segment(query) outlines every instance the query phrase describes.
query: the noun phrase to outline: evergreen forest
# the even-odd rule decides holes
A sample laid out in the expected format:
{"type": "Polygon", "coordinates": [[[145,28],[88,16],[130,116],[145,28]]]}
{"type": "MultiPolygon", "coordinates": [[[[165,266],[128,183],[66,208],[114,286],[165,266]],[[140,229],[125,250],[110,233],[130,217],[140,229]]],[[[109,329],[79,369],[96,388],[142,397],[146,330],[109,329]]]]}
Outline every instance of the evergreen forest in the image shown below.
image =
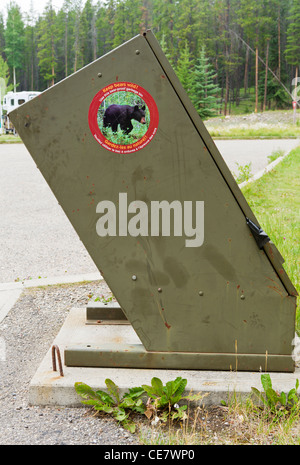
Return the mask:
{"type": "Polygon", "coordinates": [[[152,30],[201,116],[205,118],[218,114],[227,115],[252,94],[255,112],[271,109],[291,109],[295,86],[300,80],[298,76],[300,60],[300,0],[92,0],[65,0],[60,10],[49,0],[42,14],[38,14],[33,10],[22,13],[18,4],[12,1],[6,12],[0,11],[0,75],[8,90],[35,90],[42,91],[128,40],[148,29],[152,30]]]}

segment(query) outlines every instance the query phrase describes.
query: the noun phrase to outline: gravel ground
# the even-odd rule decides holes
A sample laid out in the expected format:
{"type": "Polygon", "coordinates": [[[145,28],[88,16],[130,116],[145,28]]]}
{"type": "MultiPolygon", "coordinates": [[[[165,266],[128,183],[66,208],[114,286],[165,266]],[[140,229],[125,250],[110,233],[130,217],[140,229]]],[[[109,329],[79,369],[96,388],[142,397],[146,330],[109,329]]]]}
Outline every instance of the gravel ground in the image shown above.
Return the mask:
{"type": "MultiPolygon", "coordinates": [[[[159,444],[157,437],[162,433],[150,425],[146,418],[139,416],[138,420],[139,424],[138,432],[132,435],[117,424],[109,415],[93,416],[92,411],[86,408],[46,407],[30,406],[28,402],[30,382],[61,327],[71,307],[85,307],[88,301],[102,296],[106,299],[112,295],[104,280],[82,284],[51,286],[26,289],[0,325],[0,445],[99,445],[107,448],[119,446],[124,447],[141,445],[145,439],[151,444],[159,444]]],[[[193,444],[195,439],[206,444],[272,444],[273,439],[264,433],[261,438],[251,428],[246,421],[241,424],[241,415],[228,415],[228,409],[222,406],[211,406],[203,409],[197,420],[197,436],[191,435],[184,444],[193,444]]],[[[298,421],[294,428],[294,436],[299,438],[300,425],[298,421]]],[[[168,439],[168,426],[164,433],[168,439]]],[[[179,433],[183,433],[179,425],[179,433]]],[[[195,424],[191,419],[191,424],[195,424]]]]}
{"type": "Polygon", "coordinates": [[[131,445],[138,444],[138,437],[127,432],[109,417],[101,418],[93,416],[87,408],[63,408],[28,406],[28,391],[30,382],[37,369],[60,329],[71,307],[76,306],[85,306],[89,299],[90,294],[107,297],[111,294],[104,281],[81,285],[59,286],[26,289],[20,298],[0,325],[0,341],[5,342],[5,350],[0,359],[0,445],[91,445],[95,444],[108,445],[131,445]]]}
{"type": "MultiPolygon", "coordinates": [[[[245,114],[241,115],[228,115],[225,117],[217,117],[205,120],[205,124],[211,127],[216,126],[220,124],[228,126],[237,126],[241,124],[246,124],[250,127],[257,123],[262,123],[271,125],[284,124],[293,124],[293,110],[278,110],[276,111],[271,111],[245,114]]],[[[297,118],[299,118],[299,110],[297,110],[297,118]]]]}
{"type": "MultiPolygon", "coordinates": [[[[48,407],[30,406],[28,402],[30,382],[45,355],[62,325],[71,307],[85,307],[91,296],[108,298],[112,294],[103,280],[94,283],[53,286],[26,289],[0,325],[0,445],[91,445],[106,446],[104,452],[117,446],[124,450],[131,450],[129,446],[141,446],[145,441],[150,444],[160,444],[158,439],[163,434],[168,442],[168,426],[162,429],[162,424],[152,428],[146,417],[138,416],[138,433],[131,434],[118,425],[109,415],[94,416],[92,410],[85,408],[48,407]],[[1,349],[1,341],[5,343],[5,350],[1,349]]],[[[226,419],[226,412],[222,406],[212,406],[203,410],[197,421],[198,432],[197,437],[202,439],[206,444],[230,443],[230,435],[236,435],[235,424],[226,419]],[[229,438],[229,442],[223,439],[224,434],[229,438]]],[[[194,434],[189,439],[182,444],[194,444],[194,434]]],[[[179,432],[183,434],[179,424],[179,432]]],[[[192,418],[191,424],[196,424],[192,418]]]]}
{"type": "MultiPolygon", "coordinates": [[[[106,299],[112,295],[104,280],[90,283],[53,286],[26,289],[0,325],[0,441],[0,445],[94,445],[107,446],[103,451],[111,450],[110,446],[121,446],[121,450],[131,450],[128,446],[141,446],[145,440],[151,444],[159,444],[158,438],[162,433],[168,438],[168,427],[163,433],[152,427],[146,417],[137,417],[138,430],[134,435],[122,428],[108,415],[94,416],[92,411],[86,408],[46,407],[30,406],[28,402],[30,382],[40,364],[60,329],[71,307],[84,307],[93,295],[92,300],[103,295],[106,299]],[[1,345],[1,341],[5,343],[5,348],[1,345]]],[[[228,430],[230,424],[226,419],[223,408],[211,406],[200,418],[199,430],[208,444],[215,444],[219,436],[228,430]]]]}
{"type": "MultiPolygon", "coordinates": [[[[168,442],[168,426],[163,430],[152,428],[146,418],[138,418],[140,428],[136,434],[132,435],[121,427],[108,415],[94,416],[91,410],[84,408],[48,407],[30,406],[28,402],[29,394],[29,385],[32,378],[62,325],[71,307],[85,307],[91,296],[107,298],[112,294],[103,280],[91,283],[30,288],[25,290],[20,298],[0,325],[0,343],[5,341],[5,349],[0,347],[0,445],[94,445],[105,446],[101,450],[102,456],[107,451],[118,450],[131,451],[130,446],[140,446],[146,440],[151,444],[161,446],[159,440],[162,430],[168,442]]],[[[182,429],[178,425],[179,438],[183,437],[183,444],[207,444],[213,445],[224,444],[273,444],[273,435],[252,430],[252,426],[246,422],[240,412],[229,414],[228,409],[222,406],[212,406],[202,411],[194,424],[193,417],[190,422],[197,426],[197,432],[185,437],[182,429]]],[[[299,441],[299,420],[293,428],[294,441],[299,441]]]]}

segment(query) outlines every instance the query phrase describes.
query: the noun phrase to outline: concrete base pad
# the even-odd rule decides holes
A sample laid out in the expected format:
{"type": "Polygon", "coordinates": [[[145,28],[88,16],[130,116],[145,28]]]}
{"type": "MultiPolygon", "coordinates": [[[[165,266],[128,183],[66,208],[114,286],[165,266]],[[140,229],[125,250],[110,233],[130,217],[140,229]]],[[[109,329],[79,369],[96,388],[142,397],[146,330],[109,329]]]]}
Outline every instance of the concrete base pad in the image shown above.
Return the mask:
{"type": "MultiPolygon", "coordinates": [[[[59,371],[53,371],[52,358],[52,345],[31,381],[29,391],[29,404],[34,405],[46,406],[46,405],[74,407],[81,406],[81,399],[76,393],[74,387],[75,382],[84,382],[94,389],[106,390],[105,379],[109,378],[115,382],[120,389],[121,393],[126,392],[129,388],[146,384],[150,384],[153,376],[159,377],[165,383],[179,376],[187,379],[187,391],[207,393],[203,400],[206,405],[219,405],[222,400],[228,401],[231,394],[236,394],[243,397],[249,396],[252,386],[262,390],[260,372],[219,371],[159,369],[119,368],[104,368],[72,367],[64,366],[64,350],[69,346],[80,344],[122,343],[137,344],[141,342],[130,325],[96,325],[86,324],[86,308],[73,308],[67,318],[59,333],[53,342],[59,349],[62,359],[64,376],[60,376],[59,371]]],[[[296,367],[295,373],[271,373],[273,388],[277,390],[286,392],[295,387],[296,379],[300,377],[300,368],[296,367]]]]}

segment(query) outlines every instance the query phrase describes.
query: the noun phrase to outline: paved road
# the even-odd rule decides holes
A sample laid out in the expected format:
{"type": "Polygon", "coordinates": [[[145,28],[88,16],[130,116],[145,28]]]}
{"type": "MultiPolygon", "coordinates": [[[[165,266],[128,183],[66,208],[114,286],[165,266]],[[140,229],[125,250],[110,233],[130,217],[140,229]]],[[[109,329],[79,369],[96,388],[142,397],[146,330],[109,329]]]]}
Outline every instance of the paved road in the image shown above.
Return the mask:
{"type": "MultiPolygon", "coordinates": [[[[94,264],[49,188],[23,144],[0,145],[0,216],[1,220],[0,233],[0,248],[1,252],[0,269],[0,283],[12,282],[18,279],[64,276],[98,272],[94,264]]],[[[289,151],[300,143],[296,140],[252,140],[250,141],[217,141],[216,143],[223,157],[231,170],[236,171],[236,161],[241,165],[248,164],[251,160],[253,174],[267,166],[267,157],[275,150],[279,148],[289,151]]]]}
{"type": "Polygon", "coordinates": [[[267,166],[269,161],[268,156],[279,149],[284,151],[286,153],[290,152],[292,149],[300,145],[300,140],[294,139],[285,140],[280,139],[276,140],[217,140],[215,142],[219,150],[231,171],[238,174],[238,171],[236,163],[243,166],[251,162],[251,171],[253,175],[267,166]]]}
{"type": "Polygon", "coordinates": [[[66,274],[95,273],[96,269],[94,264],[46,182],[23,144],[6,144],[0,146],[0,216],[1,220],[0,231],[0,248],[2,256],[0,262],[0,283],[9,282],[19,279],[59,276],[66,274]]]}

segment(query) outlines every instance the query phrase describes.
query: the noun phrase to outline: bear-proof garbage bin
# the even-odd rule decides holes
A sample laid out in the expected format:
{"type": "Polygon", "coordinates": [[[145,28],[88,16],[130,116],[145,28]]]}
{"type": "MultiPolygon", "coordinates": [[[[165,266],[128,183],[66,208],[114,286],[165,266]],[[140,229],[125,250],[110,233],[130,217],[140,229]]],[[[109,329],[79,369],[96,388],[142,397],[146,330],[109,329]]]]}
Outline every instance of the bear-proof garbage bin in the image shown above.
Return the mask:
{"type": "Polygon", "coordinates": [[[293,371],[292,342],[295,332],[295,312],[296,292],[283,267],[283,259],[255,217],[199,116],[190,101],[152,33],[139,35],[60,82],[11,113],[10,117],[24,143],[74,228],[117,300],[122,314],[137,335],[139,343],[130,346],[120,343],[113,346],[100,340],[96,347],[86,344],[67,348],[64,362],[68,365],[91,366],[127,366],[147,368],[205,369],[228,370],[235,367],[238,358],[238,369],[256,371],[267,366],[268,371],[293,371]]]}

